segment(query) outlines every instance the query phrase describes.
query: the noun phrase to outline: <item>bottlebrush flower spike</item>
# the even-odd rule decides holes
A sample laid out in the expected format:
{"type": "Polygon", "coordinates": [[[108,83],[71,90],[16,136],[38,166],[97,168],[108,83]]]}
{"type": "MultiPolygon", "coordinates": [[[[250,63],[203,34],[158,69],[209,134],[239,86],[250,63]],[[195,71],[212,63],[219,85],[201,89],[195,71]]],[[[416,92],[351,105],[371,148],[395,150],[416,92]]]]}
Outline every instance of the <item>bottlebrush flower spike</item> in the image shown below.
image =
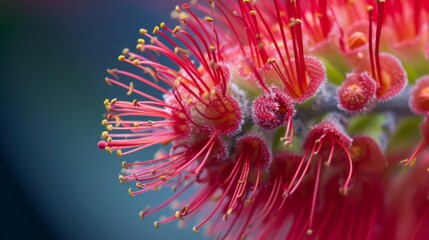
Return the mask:
{"type": "Polygon", "coordinates": [[[134,98],[105,100],[106,111],[102,124],[105,128],[97,147],[124,157],[119,182],[129,186],[128,193],[132,196],[147,194],[164,187],[172,187],[172,196],[153,208],[147,207],[139,213],[142,219],[169,206],[173,208],[173,212],[153,223],[158,228],[167,223],[178,222],[183,226],[190,220],[195,219],[194,232],[206,231],[209,237],[216,236],[222,239],[382,239],[422,239],[429,228],[427,190],[422,184],[427,177],[427,150],[429,135],[427,114],[429,110],[428,50],[429,4],[425,1],[373,0],[369,1],[317,0],[265,0],[207,0],[176,6],[172,15],[180,24],[172,27],[162,22],[151,31],[140,29],[141,38],[137,40],[136,50],[125,49],[117,59],[128,66],[128,70],[110,69],[105,83],[121,87],[134,98]],[[147,157],[144,150],[156,146],[163,147],[152,157],[147,157]],[[398,168],[398,162],[408,156],[402,163],[409,168],[398,168]],[[424,120],[418,128],[417,123],[422,116],[424,120]],[[417,139],[419,131],[422,136],[419,143],[417,139]]]}

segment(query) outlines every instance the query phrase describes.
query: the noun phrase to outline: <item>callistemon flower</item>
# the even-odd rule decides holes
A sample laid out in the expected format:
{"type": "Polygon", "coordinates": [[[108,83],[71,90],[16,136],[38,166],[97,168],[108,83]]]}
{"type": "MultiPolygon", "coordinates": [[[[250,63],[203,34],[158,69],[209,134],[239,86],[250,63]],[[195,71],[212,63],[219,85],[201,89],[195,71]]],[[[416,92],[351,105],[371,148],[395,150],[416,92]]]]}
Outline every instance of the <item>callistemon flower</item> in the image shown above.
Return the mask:
{"type": "Polygon", "coordinates": [[[102,123],[106,128],[97,147],[125,158],[119,181],[124,184],[133,183],[127,192],[132,196],[147,194],[166,186],[173,188],[173,194],[157,207],[141,209],[140,217],[144,218],[168,206],[174,209],[171,214],[154,222],[156,228],[175,220],[197,233],[203,230],[210,236],[224,239],[425,239],[429,232],[429,156],[426,150],[429,144],[429,1],[369,0],[356,1],[338,0],[266,0],[209,0],[176,6],[171,16],[178,19],[178,26],[172,26],[162,23],[151,31],[141,28],[135,52],[126,48],[118,59],[135,70],[109,69],[106,83],[124,88],[132,98],[105,100],[106,113],[102,123]],[[153,157],[147,157],[144,150],[157,146],[161,148],[153,157]]]}

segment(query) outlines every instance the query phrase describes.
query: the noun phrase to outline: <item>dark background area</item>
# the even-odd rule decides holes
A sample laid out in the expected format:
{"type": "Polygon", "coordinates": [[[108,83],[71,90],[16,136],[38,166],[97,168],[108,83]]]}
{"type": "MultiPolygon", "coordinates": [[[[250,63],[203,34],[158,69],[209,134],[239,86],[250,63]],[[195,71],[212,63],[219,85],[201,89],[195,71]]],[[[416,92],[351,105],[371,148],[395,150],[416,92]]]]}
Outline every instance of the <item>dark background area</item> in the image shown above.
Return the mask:
{"type": "MultiPolygon", "coordinates": [[[[127,193],[128,186],[121,185],[117,178],[123,160],[135,160],[142,156],[150,156],[156,148],[122,160],[96,148],[103,128],[100,123],[104,112],[103,99],[126,96],[124,91],[118,87],[109,87],[104,81],[107,68],[120,67],[116,59],[124,47],[134,47],[139,36],[138,30],[142,27],[150,29],[161,21],[170,22],[170,12],[180,0],[107,0],[103,1],[87,0],[68,1],[44,0],[0,1],[0,73],[1,83],[0,87],[1,135],[1,181],[1,218],[0,239],[107,239],[163,239],[171,236],[177,239],[203,238],[203,233],[196,235],[191,231],[192,225],[183,230],[178,230],[175,222],[154,230],[153,223],[160,215],[156,214],[142,221],[137,213],[149,203],[155,205],[171,194],[168,189],[132,198],[127,193]]],[[[171,209],[167,210],[160,214],[171,214],[171,209]]]]}

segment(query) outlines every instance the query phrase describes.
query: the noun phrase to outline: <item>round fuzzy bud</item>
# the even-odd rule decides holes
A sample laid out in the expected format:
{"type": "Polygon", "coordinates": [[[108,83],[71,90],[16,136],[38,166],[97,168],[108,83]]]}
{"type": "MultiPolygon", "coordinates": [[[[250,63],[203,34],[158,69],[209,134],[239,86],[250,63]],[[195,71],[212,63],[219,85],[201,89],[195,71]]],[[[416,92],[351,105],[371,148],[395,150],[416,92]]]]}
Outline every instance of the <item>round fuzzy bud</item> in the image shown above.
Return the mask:
{"type": "Polygon", "coordinates": [[[359,168],[362,172],[369,173],[375,173],[379,172],[383,170],[387,167],[388,163],[386,158],[380,148],[378,144],[370,137],[360,136],[353,138],[353,142],[350,148],[350,153],[352,157],[353,162],[357,163],[359,168]]]}
{"type": "Polygon", "coordinates": [[[333,138],[340,142],[343,146],[347,148],[351,145],[352,141],[352,140],[344,131],[342,127],[337,123],[331,120],[326,119],[320,123],[312,127],[312,128],[308,134],[304,144],[304,148],[306,149],[310,147],[313,143],[318,142],[319,142],[321,138],[333,138]]]}
{"type": "Polygon", "coordinates": [[[266,143],[263,139],[257,136],[248,135],[239,139],[236,145],[237,146],[236,151],[236,158],[245,157],[247,161],[256,166],[258,162],[260,163],[262,168],[264,168],[268,166],[271,160],[271,155],[266,143]]]}
{"type": "Polygon", "coordinates": [[[426,76],[419,78],[416,83],[414,87],[412,88],[410,96],[411,96],[410,101],[410,107],[412,111],[418,114],[425,115],[429,113],[429,75],[426,75],[426,76]]]}
{"type": "Polygon", "coordinates": [[[269,130],[274,129],[284,124],[293,116],[294,110],[291,99],[283,92],[277,88],[272,88],[270,92],[263,95],[259,97],[254,101],[253,106],[253,118],[255,123],[261,128],[265,130],[269,130]]]}
{"type": "Polygon", "coordinates": [[[377,100],[382,101],[386,101],[398,95],[405,87],[407,83],[407,75],[400,61],[394,56],[390,54],[384,53],[379,54],[380,69],[376,68],[373,70],[376,72],[372,72],[371,67],[371,62],[369,58],[365,61],[358,67],[357,72],[365,72],[372,73],[373,78],[376,80],[377,84],[376,96],[377,100]]]}
{"type": "Polygon", "coordinates": [[[342,109],[347,112],[353,113],[355,112],[364,111],[368,105],[374,97],[376,88],[376,84],[372,78],[365,72],[363,73],[352,73],[347,75],[346,80],[342,83],[337,92],[338,96],[339,106],[342,109]]]}
{"type": "Polygon", "coordinates": [[[205,110],[200,114],[203,118],[200,119],[200,125],[210,125],[214,130],[219,132],[223,134],[231,136],[235,134],[240,130],[243,119],[242,114],[241,108],[239,104],[236,99],[230,96],[226,96],[221,99],[215,99],[211,100],[209,104],[205,106],[205,110]]]}

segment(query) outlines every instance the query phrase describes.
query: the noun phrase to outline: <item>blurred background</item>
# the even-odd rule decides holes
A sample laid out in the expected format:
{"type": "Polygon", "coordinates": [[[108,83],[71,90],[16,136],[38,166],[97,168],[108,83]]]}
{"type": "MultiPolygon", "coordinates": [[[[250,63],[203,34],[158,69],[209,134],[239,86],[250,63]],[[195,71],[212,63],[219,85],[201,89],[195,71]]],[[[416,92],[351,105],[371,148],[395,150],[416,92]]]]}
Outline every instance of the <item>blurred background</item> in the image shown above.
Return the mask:
{"type": "MultiPolygon", "coordinates": [[[[153,221],[158,220],[158,213],[142,221],[137,214],[149,203],[155,206],[172,193],[169,189],[132,198],[127,193],[128,186],[121,185],[117,178],[123,160],[134,160],[139,157],[135,155],[125,159],[120,159],[96,148],[102,130],[101,121],[105,110],[103,99],[126,96],[124,91],[118,87],[109,87],[104,81],[107,68],[121,67],[116,58],[124,47],[134,47],[139,36],[138,30],[142,27],[150,28],[162,21],[170,22],[170,13],[176,4],[185,0],[8,0],[0,2],[0,77],[2,138],[1,149],[1,218],[0,239],[42,238],[47,239],[163,239],[170,237],[177,239],[200,239],[204,237],[203,233],[195,234],[191,231],[192,225],[183,230],[178,230],[175,222],[157,229],[153,228],[153,221]]],[[[143,156],[152,156],[154,149],[139,154],[143,156]]],[[[172,211],[163,211],[167,214],[172,211]]]]}

